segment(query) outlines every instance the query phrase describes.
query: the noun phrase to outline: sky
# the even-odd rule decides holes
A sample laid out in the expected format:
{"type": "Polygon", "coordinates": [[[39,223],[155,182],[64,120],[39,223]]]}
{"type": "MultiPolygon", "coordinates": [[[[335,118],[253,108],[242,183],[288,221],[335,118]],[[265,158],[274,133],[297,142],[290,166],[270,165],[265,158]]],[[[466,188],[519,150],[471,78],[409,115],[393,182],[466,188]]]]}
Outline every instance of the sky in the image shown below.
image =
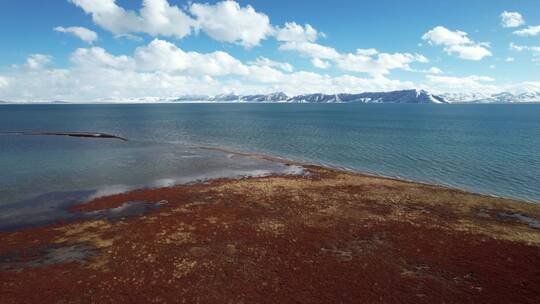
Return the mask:
{"type": "Polygon", "coordinates": [[[17,101],[118,101],[149,97],[164,98],[187,95],[244,94],[258,94],[282,91],[290,95],[313,93],[352,93],[406,89],[423,89],[436,93],[474,93],[491,94],[506,91],[517,93],[540,90],[540,0],[463,0],[443,1],[421,0],[400,1],[394,0],[363,1],[353,0],[318,1],[296,0],[210,1],[152,0],[71,0],[38,1],[32,0],[0,0],[0,100],[17,101]]]}

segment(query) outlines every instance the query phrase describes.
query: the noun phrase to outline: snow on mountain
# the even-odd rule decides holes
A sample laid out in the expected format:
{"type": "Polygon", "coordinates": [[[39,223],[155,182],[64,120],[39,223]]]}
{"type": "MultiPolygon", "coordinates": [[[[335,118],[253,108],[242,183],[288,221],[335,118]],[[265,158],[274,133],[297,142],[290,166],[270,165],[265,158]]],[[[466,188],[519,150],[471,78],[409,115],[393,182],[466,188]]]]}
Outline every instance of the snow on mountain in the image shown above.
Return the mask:
{"type": "Polygon", "coordinates": [[[347,93],[330,95],[324,94],[313,94],[296,96],[289,99],[290,102],[323,103],[403,103],[446,103],[444,99],[440,97],[423,90],[398,90],[400,91],[382,92],[368,92],[356,94],[345,94],[347,93]]]}
{"type": "MultiPolygon", "coordinates": [[[[99,102],[112,103],[167,103],[198,102],[247,103],[403,103],[426,104],[463,103],[540,103],[540,92],[525,92],[517,94],[505,92],[495,94],[473,93],[448,93],[436,95],[424,90],[414,90],[402,90],[386,92],[368,92],[353,94],[349,93],[331,94],[315,93],[317,94],[304,94],[291,97],[282,92],[278,92],[267,94],[241,95],[232,93],[212,96],[202,95],[187,95],[176,97],[141,97],[119,100],[112,98],[99,100],[99,102]]],[[[58,101],[54,102],[50,101],[48,103],[65,103],[58,101]]]]}
{"type": "Polygon", "coordinates": [[[472,101],[483,100],[489,97],[490,95],[479,93],[447,93],[439,95],[442,96],[447,102],[452,103],[467,103],[472,101]]]}
{"type": "Polygon", "coordinates": [[[277,93],[266,94],[252,95],[243,96],[239,99],[244,102],[286,102],[289,98],[285,93],[281,92],[275,92],[277,93]]]}
{"type": "Polygon", "coordinates": [[[540,92],[526,92],[517,95],[516,100],[518,100],[518,102],[540,102],[540,92]]]}
{"type": "Polygon", "coordinates": [[[187,101],[228,102],[271,102],[294,103],[446,103],[444,99],[440,97],[423,90],[399,90],[401,91],[383,92],[370,92],[355,94],[344,93],[340,94],[326,94],[320,93],[299,95],[291,97],[281,92],[268,94],[252,95],[244,95],[228,94],[205,97],[201,97],[197,99],[192,96],[177,98],[176,101],[187,101]]]}
{"type": "Polygon", "coordinates": [[[340,98],[341,102],[352,102],[375,103],[447,103],[444,99],[439,96],[434,95],[424,90],[399,90],[401,91],[381,92],[370,92],[358,94],[340,94],[340,98]]]}
{"type": "Polygon", "coordinates": [[[293,103],[332,103],[341,102],[339,95],[330,95],[319,93],[315,94],[298,95],[288,99],[288,102],[293,103]]]}
{"type": "Polygon", "coordinates": [[[540,92],[527,92],[515,94],[508,92],[503,92],[501,93],[493,94],[471,93],[448,93],[440,95],[448,102],[451,103],[533,103],[540,102],[540,92]]]}

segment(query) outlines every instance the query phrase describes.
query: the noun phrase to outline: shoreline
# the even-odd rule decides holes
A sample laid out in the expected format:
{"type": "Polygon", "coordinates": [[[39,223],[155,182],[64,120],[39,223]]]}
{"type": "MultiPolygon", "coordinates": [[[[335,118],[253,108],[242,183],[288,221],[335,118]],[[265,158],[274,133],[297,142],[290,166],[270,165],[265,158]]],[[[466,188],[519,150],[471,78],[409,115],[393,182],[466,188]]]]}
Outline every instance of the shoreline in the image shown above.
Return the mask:
{"type": "Polygon", "coordinates": [[[142,189],[98,198],[68,207],[71,211],[87,215],[75,221],[0,233],[0,292],[5,303],[82,302],[198,302],[202,303],[229,302],[287,303],[292,302],[320,303],[337,302],[431,303],[445,301],[454,303],[501,302],[536,303],[540,298],[540,281],[536,270],[540,265],[540,205],[468,192],[443,186],[365,174],[288,160],[272,156],[208,147],[199,147],[247,157],[252,157],[301,167],[310,174],[274,175],[238,178],[222,178],[161,188],[142,189]],[[28,285],[40,293],[28,293],[28,285]]]}
{"type": "Polygon", "coordinates": [[[300,166],[316,166],[332,170],[342,171],[367,177],[380,178],[397,181],[407,182],[415,184],[419,184],[429,186],[434,186],[462,192],[467,194],[471,194],[501,199],[510,200],[522,203],[532,204],[536,204],[540,205],[540,201],[531,200],[515,197],[510,197],[464,189],[456,186],[448,185],[441,183],[422,181],[396,176],[387,175],[367,172],[347,167],[333,166],[329,164],[313,162],[307,162],[297,161],[274,155],[255,152],[247,152],[237,151],[233,149],[208,146],[200,146],[194,145],[193,147],[207,150],[216,151],[248,157],[252,157],[285,164],[292,164],[300,166]]]}

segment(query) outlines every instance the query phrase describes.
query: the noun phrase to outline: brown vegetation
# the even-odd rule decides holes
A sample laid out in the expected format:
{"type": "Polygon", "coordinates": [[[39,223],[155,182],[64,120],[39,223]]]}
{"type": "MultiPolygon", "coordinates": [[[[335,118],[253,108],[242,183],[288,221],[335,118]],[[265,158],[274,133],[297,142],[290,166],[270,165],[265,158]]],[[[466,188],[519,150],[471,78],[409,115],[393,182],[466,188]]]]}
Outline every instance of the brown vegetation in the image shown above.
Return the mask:
{"type": "Polygon", "coordinates": [[[119,221],[92,220],[0,233],[0,297],[2,303],[159,303],[163,302],[194,303],[469,303],[540,303],[540,230],[534,225],[540,218],[540,206],[478,195],[440,187],[360,175],[308,165],[308,176],[277,176],[236,180],[217,180],[206,183],[140,191],[100,198],[73,208],[87,211],[117,207],[128,201],[169,202],[144,215],[119,221]]]}

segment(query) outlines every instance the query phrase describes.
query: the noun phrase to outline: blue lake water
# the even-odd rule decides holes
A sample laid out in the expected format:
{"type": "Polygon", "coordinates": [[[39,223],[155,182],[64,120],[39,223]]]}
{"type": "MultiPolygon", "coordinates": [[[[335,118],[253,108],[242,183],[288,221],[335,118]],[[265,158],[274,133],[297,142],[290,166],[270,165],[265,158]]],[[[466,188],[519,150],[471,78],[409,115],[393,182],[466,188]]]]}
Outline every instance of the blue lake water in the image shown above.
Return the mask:
{"type": "Polygon", "coordinates": [[[540,202],[540,105],[451,105],[381,104],[157,104],[149,105],[0,105],[0,131],[71,131],[112,133],[128,138],[128,142],[114,140],[0,135],[0,205],[18,204],[52,192],[85,191],[90,189],[115,192],[143,185],[160,186],[214,177],[286,170],[277,165],[200,149],[196,146],[215,146],[235,150],[270,154],[292,159],[351,169],[364,172],[446,185],[476,192],[540,202]]]}

